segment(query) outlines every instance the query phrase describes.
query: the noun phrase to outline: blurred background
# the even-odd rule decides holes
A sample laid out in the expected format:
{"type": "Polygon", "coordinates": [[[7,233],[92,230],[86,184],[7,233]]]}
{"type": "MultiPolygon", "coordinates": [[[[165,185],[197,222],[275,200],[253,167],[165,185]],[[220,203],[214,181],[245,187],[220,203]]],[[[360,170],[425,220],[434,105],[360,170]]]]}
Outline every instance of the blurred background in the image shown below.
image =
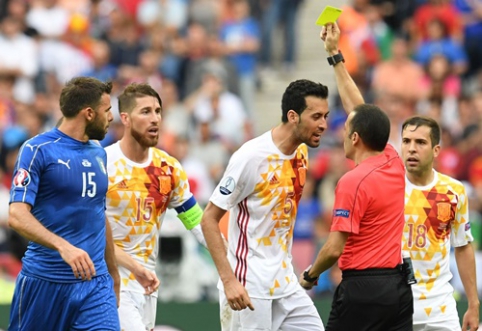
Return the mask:
{"type": "MultiPolygon", "coordinates": [[[[298,273],[309,265],[328,235],[335,186],[339,178],[353,166],[344,156],[342,138],[345,115],[341,105],[315,20],[326,4],[342,8],[343,12],[338,21],[342,34],[340,46],[346,60],[346,65],[368,102],[377,104],[389,114],[392,123],[391,144],[400,147],[400,125],[409,115],[422,114],[436,118],[443,128],[442,151],[437,160],[436,169],[465,182],[470,201],[470,219],[477,255],[479,294],[482,294],[481,220],[482,204],[482,0],[348,0],[342,1],[280,0],[0,0],[0,327],[7,327],[9,303],[27,243],[7,226],[9,191],[14,163],[20,146],[25,140],[53,127],[61,116],[58,100],[62,85],[74,76],[84,75],[114,82],[112,101],[115,120],[102,144],[107,147],[122,136],[122,125],[119,120],[116,97],[127,83],[148,81],[160,94],[163,101],[162,135],[158,146],[178,159],[188,174],[192,190],[201,205],[206,204],[231,155],[241,144],[278,124],[281,118],[281,96],[289,82],[305,77],[329,86],[331,111],[328,129],[319,148],[310,150],[310,168],[294,231],[293,260],[298,273]]],[[[185,330],[219,330],[217,300],[217,273],[209,255],[184,228],[173,213],[169,212],[161,229],[159,275],[161,280],[158,322],[185,330]]],[[[310,292],[325,322],[334,289],[340,280],[340,271],[335,267],[323,274],[317,289],[310,292]]],[[[466,306],[463,290],[453,262],[454,284],[460,310],[466,306]]]]}

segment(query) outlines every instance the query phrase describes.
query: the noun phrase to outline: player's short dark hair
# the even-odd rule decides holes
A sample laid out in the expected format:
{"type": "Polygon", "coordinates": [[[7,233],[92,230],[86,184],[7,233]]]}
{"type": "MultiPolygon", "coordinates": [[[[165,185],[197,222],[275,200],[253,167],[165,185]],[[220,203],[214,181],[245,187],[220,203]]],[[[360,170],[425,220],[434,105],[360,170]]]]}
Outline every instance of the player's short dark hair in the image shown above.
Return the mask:
{"type": "Polygon", "coordinates": [[[289,110],[294,110],[297,114],[301,115],[306,108],[307,107],[305,98],[308,96],[312,96],[324,99],[328,99],[328,87],[320,83],[316,83],[312,81],[305,79],[302,79],[291,82],[286,89],[282,97],[282,122],[287,124],[288,120],[287,114],[289,110]]]}
{"type": "Polygon", "coordinates": [[[149,84],[145,83],[130,83],[118,97],[119,113],[131,113],[136,105],[136,99],[141,97],[150,96],[155,97],[158,101],[162,110],[162,101],[159,95],[149,84]]]}
{"type": "Polygon", "coordinates": [[[382,151],[384,150],[389,139],[390,131],[390,122],[388,116],[377,106],[370,104],[362,104],[354,107],[354,115],[350,123],[350,136],[355,132],[357,132],[364,144],[373,151],[382,151]]]}
{"type": "Polygon", "coordinates": [[[413,116],[404,121],[402,125],[402,133],[409,126],[415,126],[415,130],[421,126],[427,126],[430,130],[430,136],[432,148],[440,143],[441,135],[441,130],[440,126],[437,121],[429,117],[425,116],[413,116]]]}
{"type": "Polygon", "coordinates": [[[89,107],[96,110],[100,103],[103,94],[110,94],[112,89],[112,83],[108,82],[104,83],[97,79],[90,77],[76,77],[67,82],[61,92],[59,103],[60,103],[60,109],[65,118],[70,118],[74,117],[83,109],[89,107]]]}

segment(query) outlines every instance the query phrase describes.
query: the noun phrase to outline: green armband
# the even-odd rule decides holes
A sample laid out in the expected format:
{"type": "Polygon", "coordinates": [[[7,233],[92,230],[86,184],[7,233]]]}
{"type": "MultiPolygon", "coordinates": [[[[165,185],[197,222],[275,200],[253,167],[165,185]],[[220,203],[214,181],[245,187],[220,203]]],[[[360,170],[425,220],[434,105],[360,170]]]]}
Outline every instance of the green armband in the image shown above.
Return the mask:
{"type": "Polygon", "coordinates": [[[203,212],[203,211],[197,202],[196,204],[186,211],[178,214],[177,216],[181,221],[183,223],[187,230],[189,230],[193,229],[196,225],[200,224],[202,218],[203,212]]]}

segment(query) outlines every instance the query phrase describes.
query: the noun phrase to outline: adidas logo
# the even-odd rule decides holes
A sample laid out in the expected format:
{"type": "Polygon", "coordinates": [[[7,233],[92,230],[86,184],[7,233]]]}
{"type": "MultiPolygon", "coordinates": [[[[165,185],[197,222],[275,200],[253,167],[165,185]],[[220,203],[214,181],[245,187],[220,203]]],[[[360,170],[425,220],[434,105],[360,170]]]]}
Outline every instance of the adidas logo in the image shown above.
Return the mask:
{"type": "Polygon", "coordinates": [[[276,175],[275,173],[271,178],[269,182],[270,185],[274,185],[279,184],[279,180],[276,175]]]}
{"type": "Polygon", "coordinates": [[[118,184],[118,188],[121,189],[126,189],[127,187],[126,181],[124,180],[123,180],[118,184]]]}

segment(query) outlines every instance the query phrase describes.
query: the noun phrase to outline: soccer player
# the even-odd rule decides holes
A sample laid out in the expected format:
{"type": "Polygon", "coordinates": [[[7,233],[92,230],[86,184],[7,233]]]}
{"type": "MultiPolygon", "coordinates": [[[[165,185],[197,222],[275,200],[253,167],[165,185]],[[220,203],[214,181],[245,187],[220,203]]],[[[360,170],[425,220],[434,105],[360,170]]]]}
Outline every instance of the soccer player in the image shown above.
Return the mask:
{"type": "Polygon", "coordinates": [[[129,84],[119,97],[119,111],[121,120],[124,126],[124,134],[120,141],[106,148],[108,162],[109,188],[107,194],[107,215],[111,225],[115,244],[115,251],[121,278],[121,288],[119,314],[122,329],[131,331],[152,330],[155,324],[157,301],[157,292],[159,281],[155,273],[158,250],[159,231],[167,208],[174,208],[185,227],[193,233],[200,243],[205,244],[200,225],[202,211],[190,190],[186,174],[178,161],[163,151],[155,148],[159,140],[162,102],[157,92],[147,84],[129,84]]]}
{"type": "Polygon", "coordinates": [[[63,119],[58,127],[32,138],[24,143],[18,155],[10,196],[9,225],[30,241],[23,260],[22,270],[18,276],[10,314],[9,330],[107,330],[118,331],[119,325],[113,281],[118,290],[119,275],[116,267],[112,237],[105,213],[105,197],[108,186],[105,150],[90,139],[103,139],[112,120],[110,96],[112,85],[92,78],[78,77],[69,81],[61,91],[60,103],[63,119]]]}
{"type": "Polygon", "coordinates": [[[452,287],[449,282],[452,277],[449,267],[451,246],[455,247],[455,258],[468,301],[468,309],[463,318],[462,330],[477,330],[479,325],[479,300],[477,295],[474,250],[471,244],[473,238],[470,230],[468,200],[466,192],[462,183],[433,169],[433,163],[440,151],[440,127],[436,121],[427,117],[416,116],[408,119],[402,124],[402,155],[406,170],[405,211],[405,225],[403,237],[403,250],[410,254],[417,281],[412,287],[414,299],[414,331],[456,331],[461,329],[452,287]]]}
{"type": "Polygon", "coordinates": [[[404,224],[404,202],[405,178],[403,163],[394,148],[388,142],[390,131],[390,123],[387,115],[376,106],[365,104],[360,92],[345,68],[342,55],[338,49],[340,30],[336,24],[329,24],[322,29],[321,37],[325,42],[325,48],[329,55],[329,62],[334,68],[338,88],[344,108],[349,115],[345,123],[344,146],[346,157],[354,161],[356,165],[354,169],[346,173],[339,181],[336,188],[332,224],[327,241],[320,251],[313,265],[300,276],[300,284],[307,289],[311,289],[321,273],[337,262],[342,272],[342,280],[335,292],[331,311],[326,327],[326,331],[412,331],[413,300],[411,288],[402,268],[401,240],[404,224]]]}
{"type": "Polygon", "coordinates": [[[220,310],[222,330],[323,330],[323,324],[312,301],[297,283],[297,277],[294,273],[291,258],[294,223],[308,168],[308,147],[317,147],[327,126],[328,106],[328,90],[326,86],[306,80],[298,80],[289,84],[282,97],[282,123],[273,129],[246,143],[232,155],[223,177],[211,197],[204,214],[202,224],[204,235],[220,276],[220,310]],[[218,225],[226,210],[230,210],[228,240],[229,247],[227,257],[218,225]]]}

